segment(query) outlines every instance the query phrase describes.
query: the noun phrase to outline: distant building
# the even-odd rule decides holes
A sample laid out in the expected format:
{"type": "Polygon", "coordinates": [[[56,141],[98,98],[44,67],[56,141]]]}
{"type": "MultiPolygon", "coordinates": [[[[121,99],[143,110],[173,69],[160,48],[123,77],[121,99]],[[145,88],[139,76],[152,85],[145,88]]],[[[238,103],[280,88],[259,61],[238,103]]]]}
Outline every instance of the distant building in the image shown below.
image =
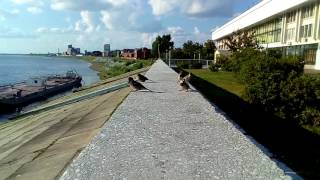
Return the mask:
{"type": "Polygon", "coordinates": [[[138,48],[136,49],[125,49],[121,51],[121,57],[125,58],[126,59],[146,59],[150,58],[151,54],[151,50],[147,48],[138,48]]]}
{"type": "Polygon", "coordinates": [[[100,51],[94,51],[90,54],[93,56],[102,56],[104,54],[100,51]]]}
{"type": "Polygon", "coordinates": [[[151,57],[151,50],[147,48],[143,47],[145,48],[141,48],[135,49],[135,59],[147,59],[151,57]]]}
{"type": "Polygon", "coordinates": [[[119,58],[121,53],[121,51],[119,50],[114,50],[110,52],[110,55],[111,57],[115,57],[119,58]]]}
{"type": "Polygon", "coordinates": [[[103,56],[109,56],[111,51],[110,46],[110,44],[104,44],[104,49],[103,56]]]}
{"type": "Polygon", "coordinates": [[[68,45],[68,49],[67,50],[66,55],[73,56],[75,56],[81,53],[80,50],[80,48],[75,48],[71,45],[68,45]]]}
{"type": "Polygon", "coordinates": [[[135,59],[135,50],[133,49],[123,49],[121,52],[121,57],[125,58],[126,59],[135,59]]]}

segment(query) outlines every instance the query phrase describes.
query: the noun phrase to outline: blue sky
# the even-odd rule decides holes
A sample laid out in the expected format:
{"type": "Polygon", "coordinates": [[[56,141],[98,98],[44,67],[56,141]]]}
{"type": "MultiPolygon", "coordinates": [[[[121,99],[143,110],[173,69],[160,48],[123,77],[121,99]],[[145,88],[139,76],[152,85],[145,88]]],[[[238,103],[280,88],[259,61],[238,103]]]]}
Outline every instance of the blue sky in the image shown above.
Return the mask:
{"type": "Polygon", "coordinates": [[[40,53],[55,52],[59,49],[64,52],[68,44],[81,48],[81,51],[88,50],[102,50],[103,44],[110,43],[112,49],[134,48],[143,46],[150,47],[152,42],[157,35],[166,34],[170,33],[175,43],[175,47],[179,47],[185,41],[190,40],[202,42],[210,38],[210,31],[215,28],[222,25],[226,22],[255,4],[260,0],[0,0],[0,53],[40,53]]]}

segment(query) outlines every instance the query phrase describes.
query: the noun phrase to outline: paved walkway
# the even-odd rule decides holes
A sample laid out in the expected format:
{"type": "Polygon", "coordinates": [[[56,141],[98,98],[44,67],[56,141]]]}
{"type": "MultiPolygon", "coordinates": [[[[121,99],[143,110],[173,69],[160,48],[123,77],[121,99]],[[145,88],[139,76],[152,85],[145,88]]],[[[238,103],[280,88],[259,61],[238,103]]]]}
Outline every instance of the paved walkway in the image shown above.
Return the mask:
{"type": "Polygon", "coordinates": [[[196,91],[189,92],[177,91],[181,88],[176,83],[177,74],[161,61],[157,61],[146,74],[150,78],[156,82],[152,83],[145,83],[145,86],[155,91],[164,93],[140,92],[132,92],[115,112],[99,134],[94,138],[90,145],[85,148],[66,170],[61,179],[183,179],[292,179],[283,170],[244,135],[215,108],[196,91]]]}

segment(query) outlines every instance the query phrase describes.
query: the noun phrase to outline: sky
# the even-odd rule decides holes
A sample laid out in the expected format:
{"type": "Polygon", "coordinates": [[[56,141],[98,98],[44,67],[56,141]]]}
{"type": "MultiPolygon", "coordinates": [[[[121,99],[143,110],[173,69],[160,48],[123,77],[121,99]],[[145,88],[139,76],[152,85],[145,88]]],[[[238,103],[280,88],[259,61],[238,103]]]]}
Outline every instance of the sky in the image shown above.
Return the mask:
{"type": "Polygon", "coordinates": [[[112,49],[136,48],[141,47],[151,47],[152,42],[158,35],[171,34],[175,47],[179,47],[188,40],[203,42],[211,38],[211,31],[227,22],[260,1],[260,0],[0,0],[0,53],[41,53],[56,52],[60,49],[60,52],[66,51],[68,43],[76,47],[80,47],[82,52],[85,50],[91,51],[96,50],[103,50],[103,44],[110,43],[112,49]]]}

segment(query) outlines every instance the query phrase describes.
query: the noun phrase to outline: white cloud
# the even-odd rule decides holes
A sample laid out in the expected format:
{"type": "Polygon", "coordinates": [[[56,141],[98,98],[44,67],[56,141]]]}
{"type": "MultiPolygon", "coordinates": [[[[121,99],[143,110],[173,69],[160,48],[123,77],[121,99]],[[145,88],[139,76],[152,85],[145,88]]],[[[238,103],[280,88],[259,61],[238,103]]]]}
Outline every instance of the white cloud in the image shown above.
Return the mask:
{"type": "Polygon", "coordinates": [[[33,14],[39,14],[43,12],[41,8],[35,7],[31,7],[27,8],[27,11],[33,14]]]}
{"type": "Polygon", "coordinates": [[[126,0],[106,0],[107,2],[116,7],[119,7],[125,5],[127,3],[131,3],[126,0]]]}
{"type": "Polygon", "coordinates": [[[101,20],[102,22],[108,30],[112,30],[113,29],[113,25],[111,15],[108,11],[103,11],[99,12],[101,13],[101,20]]]}
{"type": "Polygon", "coordinates": [[[20,13],[21,12],[17,9],[14,9],[9,11],[0,9],[0,21],[4,21],[9,18],[14,17],[20,13]]]}
{"type": "Polygon", "coordinates": [[[153,42],[156,38],[158,35],[158,33],[142,33],[141,36],[142,42],[142,46],[145,47],[151,47],[153,42]]]}
{"type": "Polygon", "coordinates": [[[81,19],[75,23],[75,30],[80,32],[91,33],[95,30],[95,27],[93,18],[93,14],[88,11],[81,11],[80,13],[81,19]]]}
{"type": "Polygon", "coordinates": [[[175,8],[180,4],[181,0],[149,0],[148,4],[149,3],[151,5],[153,14],[157,16],[166,14],[167,13],[171,11],[175,8]]]}
{"type": "Polygon", "coordinates": [[[173,11],[177,11],[191,17],[205,17],[220,16],[224,16],[232,14],[232,5],[233,1],[231,0],[222,0],[224,1],[218,0],[149,0],[148,2],[152,8],[153,12],[153,14],[157,16],[164,15],[173,11]]]}
{"type": "Polygon", "coordinates": [[[11,0],[13,3],[18,4],[25,4],[32,3],[35,1],[33,0],[11,0]]]}
{"type": "Polygon", "coordinates": [[[200,33],[200,29],[199,31],[198,27],[194,27],[194,33],[195,35],[199,35],[200,33]]]}
{"type": "Polygon", "coordinates": [[[37,37],[36,34],[32,33],[29,33],[22,30],[18,28],[14,28],[5,26],[0,26],[0,38],[16,38],[20,39],[31,38],[35,38],[37,37]]]}
{"type": "Polygon", "coordinates": [[[53,27],[49,28],[45,27],[40,27],[36,29],[38,30],[34,31],[39,34],[44,34],[48,33],[53,34],[60,34],[69,33],[71,32],[75,34],[77,32],[75,32],[73,27],[71,24],[69,27],[63,28],[53,27]]]}
{"type": "Polygon", "coordinates": [[[15,15],[16,15],[20,13],[20,10],[18,9],[14,9],[10,11],[10,14],[15,15]]]}
{"type": "MultiPolygon", "coordinates": [[[[104,9],[108,9],[114,5],[107,1],[112,1],[110,0],[52,0],[50,5],[53,10],[61,11],[64,10],[81,11],[86,10],[95,11],[99,11],[104,9]]],[[[112,2],[115,4],[117,4],[117,2],[112,2]]],[[[124,0],[119,0],[122,1],[124,0]]]]}
{"type": "Polygon", "coordinates": [[[39,7],[39,6],[43,6],[44,4],[44,0],[10,0],[15,4],[21,5],[26,4],[39,7]]]}

